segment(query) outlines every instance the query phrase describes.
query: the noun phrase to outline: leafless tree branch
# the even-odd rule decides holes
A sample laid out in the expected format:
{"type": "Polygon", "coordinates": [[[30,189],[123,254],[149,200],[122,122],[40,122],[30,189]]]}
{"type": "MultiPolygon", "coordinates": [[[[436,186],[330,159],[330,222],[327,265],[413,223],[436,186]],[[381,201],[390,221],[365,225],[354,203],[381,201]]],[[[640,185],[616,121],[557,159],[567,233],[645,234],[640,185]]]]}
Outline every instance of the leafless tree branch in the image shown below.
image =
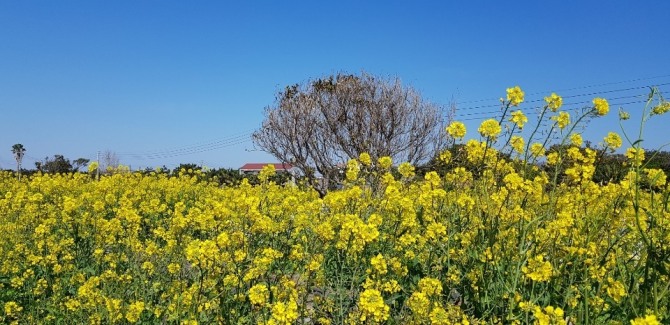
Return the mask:
{"type": "Polygon", "coordinates": [[[310,81],[300,85],[290,86],[277,94],[275,104],[266,108],[263,126],[253,134],[254,142],[261,148],[285,163],[289,163],[300,169],[313,186],[323,194],[327,187],[339,183],[341,175],[340,171],[349,159],[358,157],[362,152],[368,152],[374,160],[388,155],[396,162],[406,161],[416,165],[424,163],[435,156],[446,145],[444,129],[452,114],[442,107],[425,101],[415,89],[403,86],[398,78],[387,80],[364,73],[358,75],[340,74],[310,81]],[[316,178],[320,175],[325,181],[326,186],[316,178]]]}

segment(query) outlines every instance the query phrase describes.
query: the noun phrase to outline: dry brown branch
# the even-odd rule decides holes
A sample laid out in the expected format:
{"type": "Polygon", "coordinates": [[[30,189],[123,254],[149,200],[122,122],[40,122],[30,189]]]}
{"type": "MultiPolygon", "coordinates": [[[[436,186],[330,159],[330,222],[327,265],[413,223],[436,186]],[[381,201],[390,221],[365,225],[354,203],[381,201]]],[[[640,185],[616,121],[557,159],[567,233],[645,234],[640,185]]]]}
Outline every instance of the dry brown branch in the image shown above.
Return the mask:
{"type": "Polygon", "coordinates": [[[410,87],[403,87],[399,79],[381,79],[365,73],[354,75],[341,73],[334,76],[308,81],[301,85],[290,86],[278,93],[275,104],[266,108],[263,126],[253,134],[254,143],[283,162],[291,164],[298,168],[316,189],[323,194],[330,187],[337,185],[341,180],[341,169],[349,159],[358,157],[363,151],[369,153],[374,161],[381,156],[390,156],[397,163],[406,161],[416,165],[423,163],[434,157],[445,144],[444,128],[450,117],[448,110],[424,100],[417,91],[410,87]],[[318,181],[317,176],[321,176],[324,181],[318,181]]]}

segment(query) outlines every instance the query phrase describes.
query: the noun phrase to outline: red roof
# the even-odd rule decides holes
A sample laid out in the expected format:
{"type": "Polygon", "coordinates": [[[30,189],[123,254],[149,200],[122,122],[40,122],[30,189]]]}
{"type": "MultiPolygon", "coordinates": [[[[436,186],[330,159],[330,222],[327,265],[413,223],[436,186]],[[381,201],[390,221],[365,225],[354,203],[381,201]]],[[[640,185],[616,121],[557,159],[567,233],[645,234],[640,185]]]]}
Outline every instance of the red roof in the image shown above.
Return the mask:
{"type": "Polygon", "coordinates": [[[287,171],[293,167],[293,166],[289,164],[275,163],[247,163],[241,167],[240,170],[245,171],[259,171],[265,166],[270,165],[274,165],[276,171],[287,171]]]}

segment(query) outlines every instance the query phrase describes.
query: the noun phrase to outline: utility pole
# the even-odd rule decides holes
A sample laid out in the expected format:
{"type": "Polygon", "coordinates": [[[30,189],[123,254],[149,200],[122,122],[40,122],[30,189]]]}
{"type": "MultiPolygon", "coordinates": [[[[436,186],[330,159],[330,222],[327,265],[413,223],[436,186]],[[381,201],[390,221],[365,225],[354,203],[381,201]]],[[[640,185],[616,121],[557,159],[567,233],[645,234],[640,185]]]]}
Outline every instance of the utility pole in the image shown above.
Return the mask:
{"type": "Polygon", "coordinates": [[[96,169],[96,180],[100,181],[99,180],[100,174],[100,151],[98,151],[97,154],[97,161],[98,165],[96,169]]]}

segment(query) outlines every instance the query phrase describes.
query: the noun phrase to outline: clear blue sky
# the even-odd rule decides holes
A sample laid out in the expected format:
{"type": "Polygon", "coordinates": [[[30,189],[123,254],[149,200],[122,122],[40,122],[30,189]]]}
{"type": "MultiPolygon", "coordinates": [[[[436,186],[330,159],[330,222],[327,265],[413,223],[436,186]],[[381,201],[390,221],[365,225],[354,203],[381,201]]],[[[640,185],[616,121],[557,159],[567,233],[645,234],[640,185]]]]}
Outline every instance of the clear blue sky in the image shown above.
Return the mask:
{"type": "MultiPolygon", "coordinates": [[[[509,86],[520,85],[526,92],[528,100],[539,99],[553,91],[566,96],[565,103],[589,102],[594,96],[579,96],[594,92],[616,104],[639,101],[644,89],[630,89],[658,83],[670,98],[670,76],[670,1],[229,1],[1,1],[0,10],[0,149],[0,168],[14,168],[11,146],[21,142],[27,149],[24,166],[34,168],[34,161],[59,153],[72,160],[81,157],[95,160],[96,152],[108,150],[118,153],[121,163],[137,168],[202,162],[209,167],[237,167],[246,162],[269,162],[275,159],[255,149],[248,135],[262,123],[264,107],[273,104],[275,93],[287,85],[342,71],[395,76],[419,90],[427,100],[447,106],[454,98],[459,108],[456,118],[466,119],[472,137],[482,119],[495,115],[497,100],[509,86]]],[[[653,148],[670,141],[670,114],[648,124],[644,147],[653,148]]],[[[584,137],[597,143],[610,130],[618,130],[615,106],[610,117],[592,121],[584,137]]],[[[630,112],[640,111],[641,104],[624,105],[630,112]]],[[[532,113],[532,102],[521,106],[532,113]]]]}

